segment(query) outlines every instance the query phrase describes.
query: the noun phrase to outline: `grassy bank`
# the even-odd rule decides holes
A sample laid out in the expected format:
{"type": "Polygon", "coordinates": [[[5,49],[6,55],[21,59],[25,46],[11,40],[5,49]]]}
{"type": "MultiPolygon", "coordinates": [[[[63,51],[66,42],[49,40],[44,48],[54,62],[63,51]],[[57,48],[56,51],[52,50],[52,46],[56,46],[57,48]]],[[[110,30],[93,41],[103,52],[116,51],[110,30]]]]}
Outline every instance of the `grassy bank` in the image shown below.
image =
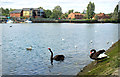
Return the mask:
{"type": "Polygon", "coordinates": [[[105,60],[100,62],[96,65],[94,65],[95,63],[95,61],[94,61],[90,64],[83,68],[83,70],[80,70],[82,71],[78,73],[77,77],[80,77],[85,75],[86,77],[89,76],[94,76],[92,75],[97,76],[98,76],[98,77],[102,75],[106,75],[105,76],[107,75],[109,77],[109,75],[112,75],[114,71],[118,69],[119,66],[120,68],[119,62],[120,64],[120,58],[117,56],[120,55],[120,39],[119,41],[112,45],[113,46],[109,48],[106,52],[107,56],[108,54],[110,58],[109,59],[105,59],[105,60]]]}

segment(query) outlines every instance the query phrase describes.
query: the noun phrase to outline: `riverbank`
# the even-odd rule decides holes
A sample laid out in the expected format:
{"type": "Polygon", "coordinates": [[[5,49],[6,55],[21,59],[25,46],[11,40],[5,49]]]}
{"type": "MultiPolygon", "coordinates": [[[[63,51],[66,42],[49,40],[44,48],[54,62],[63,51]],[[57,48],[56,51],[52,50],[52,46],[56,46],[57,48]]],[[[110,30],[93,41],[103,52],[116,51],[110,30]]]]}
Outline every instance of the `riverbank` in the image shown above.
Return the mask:
{"type": "Polygon", "coordinates": [[[92,76],[96,77],[97,76],[98,77],[102,75],[103,76],[104,74],[105,77],[108,76],[108,77],[112,75],[115,75],[115,77],[119,77],[118,74],[118,68],[120,68],[120,64],[119,66],[120,60],[119,62],[120,58],[117,56],[120,55],[120,39],[119,41],[112,45],[106,52],[107,56],[108,54],[110,58],[109,59],[105,59],[105,60],[100,62],[96,65],[94,65],[95,63],[95,61],[94,61],[88,65],[83,68],[84,69],[80,71],[77,75],[77,77],[85,76],[89,76],[94,77],[92,76]]]}
{"type": "MultiPolygon", "coordinates": [[[[119,20],[107,19],[96,20],[92,19],[49,19],[45,18],[41,18],[39,19],[31,19],[32,23],[120,23],[120,21],[119,20]]],[[[25,21],[23,20],[14,20],[16,21],[11,20],[15,23],[25,23],[25,21]]],[[[0,23],[5,23],[8,21],[6,20],[2,21],[0,23]]]]}
{"type": "Polygon", "coordinates": [[[91,20],[49,20],[51,21],[45,20],[32,20],[32,23],[120,23],[117,21],[103,21],[91,20]]]}

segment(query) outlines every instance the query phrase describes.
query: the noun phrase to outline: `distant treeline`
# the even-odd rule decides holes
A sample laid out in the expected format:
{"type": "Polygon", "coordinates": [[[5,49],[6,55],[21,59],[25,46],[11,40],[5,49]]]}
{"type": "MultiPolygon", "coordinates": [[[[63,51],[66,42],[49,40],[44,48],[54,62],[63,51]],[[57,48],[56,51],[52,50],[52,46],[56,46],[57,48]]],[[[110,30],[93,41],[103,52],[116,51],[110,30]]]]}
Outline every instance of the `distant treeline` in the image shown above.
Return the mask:
{"type": "MultiPolygon", "coordinates": [[[[71,13],[81,13],[78,11],[73,12],[75,11],[73,9],[69,10],[67,11],[69,12],[64,13],[62,12],[62,8],[59,6],[55,6],[53,10],[51,10],[47,9],[47,10],[42,7],[39,7],[39,8],[44,10],[45,14],[45,18],[55,19],[59,19],[57,18],[62,19],[67,19],[69,14],[71,13]]],[[[86,14],[84,17],[84,19],[92,19],[92,18],[95,14],[94,10],[95,12],[95,6],[94,2],[92,3],[93,2],[89,2],[89,4],[87,6],[87,10],[83,10],[82,14],[86,14]]],[[[116,6],[113,13],[108,14],[111,18],[109,19],[116,19],[116,20],[120,19],[120,12],[118,12],[118,5],[116,5],[116,6]]],[[[15,9],[10,8],[10,9],[7,8],[5,9],[1,7],[0,10],[1,12],[2,10],[2,15],[5,16],[9,16],[9,13],[15,9]]]]}
{"type": "Polygon", "coordinates": [[[5,9],[1,7],[0,9],[1,15],[6,16],[6,17],[9,16],[9,13],[14,10],[16,10],[11,8],[9,9],[7,8],[5,9]]]}

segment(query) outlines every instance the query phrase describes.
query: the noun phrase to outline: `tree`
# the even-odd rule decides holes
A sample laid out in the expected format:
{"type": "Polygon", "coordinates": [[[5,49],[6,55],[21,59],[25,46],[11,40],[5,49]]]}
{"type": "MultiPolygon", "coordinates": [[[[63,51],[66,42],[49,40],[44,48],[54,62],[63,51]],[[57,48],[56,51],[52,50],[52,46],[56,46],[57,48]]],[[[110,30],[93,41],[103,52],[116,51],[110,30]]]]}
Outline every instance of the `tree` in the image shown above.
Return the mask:
{"type": "Polygon", "coordinates": [[[95,19],[98,20],[99,18],[99,16],[97,15],[95,15],[95,19]]]}
{"type": "Polygon", "coordinates": [[[9,12],[11,12],[15,10],[15,9],[10,8],[9,12]]]}
{"type": "Polygon", "coordinates": [[[94,3],[89,2],[89,3],[87,7],[87,17],[88,19],[92,19],[92,17],[93,17],[95,13],[94,14],[95,7],[94,3]]]}
{"type": "Polygon", "coordinates": [[[2,11],[2,15],[5,16],[9,16],[9,9],[7,8],[5,9],[1,7],[0,10],[2,11]]]}
{"type": "Polygon", "coordinates": [[[52,11],[48,9],[49,10],[45,10],[45,16],[46,18],[50,18],[50,17],[52,13],[52,11]]]}
{"type": "Polygon", "coordinates": [[[68,13],[65,13],[61,15],[61,17],[62,19],[66,19],[68,17],[68,13]]]}
{"type": "Polygon", "coordinates": [[[118,5],[116,5],[116,6],[113,13],[112,18],[113,19],[118,19],[118,5]]]}
{"type": "Polygon", "coordinates": [[[77,11],[76,11],[75,13],[81,13],[77,11]]]}
{"type": "Polygon", "coordinates": [[[39,7],[39,9],[43,9],[43,7],[39,7]]]}
{"type": "Polygon", "coordinates": [[[7,7],[5,10],[6,16],[9,16],[9,9],[7,7]]]}
{"type": "Polygon", "coordinates": [[[67,18],[68,17],[68,13],[65,13],[65,17],[67,18]]]}
{"type": "Polygon", "coordinates": [[[74,9],[70,10],[69,9],[68,14],[73,13],[74,10],[72,10],[74,9]]]}
{"type": "Polygon", "coordinates": [[[2,8],[0,8],[0,17],[2,14],[2,8]]]}
{"type": "Polygon", "coordinates": [[[114,13],[110,13],[108,14],[107,14],[110,18],[111,20],[111,18],[113,14],[114,13]]]}
{"type": "Polygon", "coordinates": [[[2,12],[2,16],[5,12],[5,11],[2,7],[0,8],[2,12]]]}
{"type": "Polygon", "coordinates": [[[62,8],[60,6],[56,6],[53,10],[53,12],[51,16],[49,17],[52,18],[57,19],[61,17],[62,13],[62,8]]]}

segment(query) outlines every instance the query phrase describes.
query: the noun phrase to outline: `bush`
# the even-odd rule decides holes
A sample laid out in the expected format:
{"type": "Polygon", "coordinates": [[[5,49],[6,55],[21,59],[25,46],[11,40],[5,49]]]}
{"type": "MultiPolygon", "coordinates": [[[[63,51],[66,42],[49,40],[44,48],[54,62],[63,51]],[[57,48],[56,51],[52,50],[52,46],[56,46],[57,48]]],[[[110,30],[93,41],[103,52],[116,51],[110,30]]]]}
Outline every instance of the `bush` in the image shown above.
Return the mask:
{"type": "Polygon", "coordinates": [[[76,20],[74,17],[72,20],[76,20]]]}

